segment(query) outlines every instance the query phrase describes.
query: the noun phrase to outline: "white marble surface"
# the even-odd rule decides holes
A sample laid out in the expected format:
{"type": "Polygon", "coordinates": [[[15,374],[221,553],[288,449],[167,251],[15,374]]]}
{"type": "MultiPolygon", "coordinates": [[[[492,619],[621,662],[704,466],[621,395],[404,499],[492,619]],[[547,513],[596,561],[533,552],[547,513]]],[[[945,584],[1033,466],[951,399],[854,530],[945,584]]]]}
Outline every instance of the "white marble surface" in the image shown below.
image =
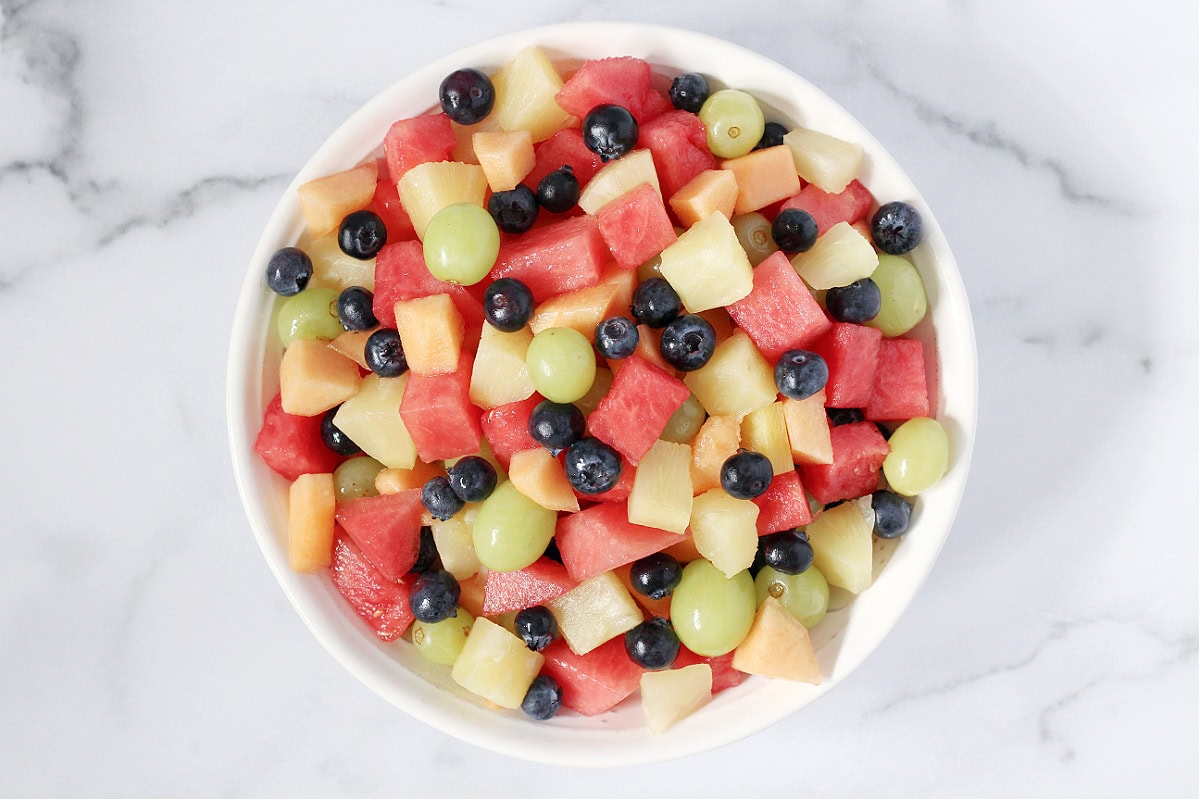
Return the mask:
{"type": "Polygon", "coordinates": [[[353,2],[120,2],[0,1],[0,336],[3,502],[0,507],[0,795],[573,795],[710,796],[1197,795],[1197,10],[1193,2],[755,2],[743,13],[719,2],[353,2]],[[725,37],[783,62],[831,94],[874,131],[921,187],[955,248],[975,310],[981,369],[981,420],[971,482],[954,532],[928,584],[885,644],[847,683],[803,712],[753,738],[689,760],[622,771],[542,768],[461,745],[390,708],[340,668],[305,629],[270,576],[239,508],[226,447],[223,389],[227,333],[247,257],[288,178],[347,113],[421,62],[493,33],[568,19],[631,19],[679,24],[725,37]]]}

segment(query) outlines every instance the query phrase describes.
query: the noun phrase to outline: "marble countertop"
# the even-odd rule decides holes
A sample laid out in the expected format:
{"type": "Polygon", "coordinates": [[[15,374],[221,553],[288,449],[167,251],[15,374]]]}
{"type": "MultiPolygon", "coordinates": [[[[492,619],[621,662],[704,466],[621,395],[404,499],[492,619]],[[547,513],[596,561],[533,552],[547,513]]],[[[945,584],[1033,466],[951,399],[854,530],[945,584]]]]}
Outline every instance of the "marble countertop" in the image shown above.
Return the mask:
{"type": "Polygon", "coordinates": [[[0,334],[4,342],[0,609],[0,795],[569,795],[710,796],[1196,795],[1198,791],[1197,568],[1197,7],[1191,2],[758,2],[734,23],[727,2],[369,2],[73,3],[56,0],[0,1],[0,334]],[[344,671],[306,630],[270,575],[238,503],[225,436],[224,375],[229,326],[247,258],[289,178],[345,116],[397,78],[433,57],[502,31],[577,18],[673,23],[724,37],[781,61],[835,97],[874,132],[920,186],[956,251],[975,314],[981,370],[980,424],[971,480],[954,531],[927,585],[881,648],[837,691],[761,734],[705,755],[657,766],[591,771],[536,766],[462,745],[391,708],[344,671]]]}

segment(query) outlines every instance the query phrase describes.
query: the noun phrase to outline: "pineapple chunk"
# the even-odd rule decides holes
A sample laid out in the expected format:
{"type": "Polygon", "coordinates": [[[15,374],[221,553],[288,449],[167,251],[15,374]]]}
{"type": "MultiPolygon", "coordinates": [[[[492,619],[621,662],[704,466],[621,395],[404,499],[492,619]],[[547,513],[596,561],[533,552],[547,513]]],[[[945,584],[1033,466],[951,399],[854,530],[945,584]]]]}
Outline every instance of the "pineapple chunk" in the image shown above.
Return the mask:
{"type": "Polygon", "coordinates": [[[299,203],[309,230],[314,236],[320,236],[336,229],[347,214],[366,207],[371,201],[375,193],[378,174],[378,163],[373,160],[354,168],[312,180],[298,187],[299,203]]]}
{"type": "Polygon", "coordinates": [[[457,580],[462,581],[480,572],[481,564],[476,554],[473,541],[473,524],[480,504],[472,503],[447,520],[432,519],[430,525],[435,544],[444,569],[451,573],[457,580]]]}
{"type": "Polygon", "coordinates": [[[693,313],[731,304],[746,297],[753,290],[753,269],[730,221],[721,212],[715,211],[691,227],[661,253],[661,274],[677,292],[684,306],[693,313]]]}
{"type": "Polygon", "coordinates": [[[413,489],[421,489],[428,480],[440,476],[445,476],[445,470],[437,463],[427,464],[418,460],[411,469],[385,468],[376,474],[375,484],[376,490],[381,494],[391,494],[413,489]]]}
{"type": "Polygon", "coordinates": [[[691,518],[693,497],[690,473],[691,449],[689,445],[658,440],[639,462],[628,501],[628,518],[631,523],[652,527],[681,534],[685,532],[691,518]]]}
{"type": "Polygon", "coordinates": [[[437,212],[446,207],[458,203],[469,203],[482,207],[487,189],[487,182],[482,168],[476,165],[453,162],[428,162],[416,166],[408,170],[399,181],[397,188],[403,207],[408,213],[418,237],[422,239],[429,222],[437,212]]]}
{"type": "Polygon", "coordinates": [[[778,396],[773,370],[746,333],[739,328],[724,342],[717,346],[709,362],[701,369],[691,372],[684,378],[684,382],[711,415],[730,415],[740,419],[756,409],[771,405],[778,396]]]}
{"type": "Polygon", "coordinates": [[[614,281],[561,294],[547,300],[538,306],[528,325],[534,334],[553,327],[565,327],[575,329],[590,341],[594,341],[596,326],[605,319],[616,314],[627,312],[627,307],[621,308],[618,299],[622,287],[614,281]]]}
{"type": "Polygon", "coordinates": [[[712,696],[712,669],[708,663],[699,663],[680,668],[642,673],[640,680],[641,698],[647,726],[652,733],[661,733],[709,702],[712,696]]]}
{"type": "Polygon", "coordinates": [[[829,423],[825,410],[825,392],[822,388],[815,394],[803,400],[795,400],[788,398],[783,399],[784,416],[792,459],[796,464],[832,464],[833,458],[829,423]]]}
{"type": "Polygon", "coordinates": [[[529,47],[522,50],[492,78],[496,99],[490,117],[505,131],[529,130],[534,142],[543,141],[563,127],[572,117],[556,103],[555,96],[562,88],[563,82],[554,66],[542,50],[536,47],[529,47]]]}
{"type": "Polygon", "coordinates": [[[751,566],[757,551],[758,537],[756,524],[760,509],[753,501],[734,498],[720,488],[713,488],[694,498],[690,524],[693,541],[698,552],[729,578],[751,566]]]}
{"type": "Polygon", "coordinates": [[[484,322],[471,374],[469,396],[472,403],[486,409],[525,399],[534,394],[534,388],[526,363],[526,353],[534,334],[527,328],[512,332],[503,332],[484,322]]]}
{"type": "Polygon", "coordinates": [[[282,408],[286,413],[311,417],[322,413],[352,397],[358,390],[360,377],[357,365],[329,345],[325,340],[297,339],[285,351],[280,363],[280,388],[282,408]]]}
{"type": "Polygon", "coordinates": [[[740,427],[736,418],[728,415],[713,415],[706,420],[692,443],[692,454],[691,473],[694,493],[701,493],[720,486],[720,470],[725,461],[737,452],[740,445],[740,427]]]}
{"type": "Polygon", "coordinates": [[[335,513],[336,497],[333,475],[329,473],[301,474],[289,487],[288,531],[289,535],[289,564],[292,570],[299,572],[313,572],[330,564],[335,528],[335,513]]]}
{"type": "Polygon", "coordinates": [[[535,155],[531,136],[528,130],[511,131],[479,131],[472,135],[473,150],[493,192],[513,190],[535,166],[535,155]]]}
{"type": "Polygon", "coordinates": [[[511,457],[508,477],[518,491],[544,508],[559,511],[578,511],[580,506],[561,464],[548,450],[540,447],[515,453],[511,457]]]}
{"type": "Polygon", "coordinates": [[[522,640],[499,625],[485,618],[477,618],[459,656],[455,661],[450,676],[464,688],[503,708],[519,708],[530,685],[539,672],[544,662],[544,657],[539,653],[528,649],[522,640]]]}
{"type": "Polygon", "coordinates": [[[809,632],[776,598],[768,596],[758,611],[749,634],[735,650],[732,663],[734,669],[751,674],[786,679],[820,685],[822,677],[809,632]]]}
{"type": "Polygon", "coordinates": [[[624,633],[643,622],[643,615],[625,587],[611,570],[589,578],[564,594],[546,604],[554,615],[564,638],[571,650],[578,655],[583,655],[616,636],[624,633]]]}
{"type": "Polygon", "coordinates": [[[790,262],[803,280],[811,287],[822,290],[844,286],[871,275],[878,265],[878,255],[871,243],[857,230],[846,222],[839,222],[824,233],[808,251],[795,255],[790,262]]]}
{"type": "Polygon", "coordinates": [[[309,288],[331,288],[340,291],[350,286],[361,286],[373,292],[376,258],[361,260],[345,254],[338,243],[337,230],[329,234],[318,237],[309,242],[304,249],[313,263],[313,274],[308,284],[309,288]]]}
{"type": "Polygon", "coordinates": [[[579,207],[588,214],[594,214],[611,201],[620,197],[644,183],[650,183],[661,196],[661,189],[651,153],[648,149],[637,149],[609,163],[596,173],[583,189],[578,202],[579,207]]]}
{"type": "Polygon", "coordinates": [[[610,389],[614,379],[614,374],[612,370],[598,366],[593,383],[586,394],[574,403],[587,418],[596,408],[600,401],[610,389]]]}
{"type": "Polygon", "coordinates": [[[690,227],[712,213],[718,212],[727,218],[732,217],[738,196],[738,186],[737,179],[732,171],[724,169],[704,170],[669,198],[669,203],[677,218],[685,228],[690,227]]]}
{"type": "Polygon", "coordinates": [[[330,346],[342,355],[353,361],[365,370],[370,370],[365,358],[365,346],[367,341],[374,332],[380,328],[376,327],[366,331],[346,331],[330,342],[330,346]]]}
{"type": "Polygon", "coordinates": [[[778,475],[795,470],[795,465],[792,460],[783,404],[779,401],[753,411],[742,420],[741,427],[742,446],[760,453],[768,458],[772,466],[773,474],[778,475]]]}
{"type": "Polygon", "coordinates": [[[791,150],[795,170],[802,179],[816,185],[823,191],[834,194],[840,193],[859,173],[863,157],[863,149],[860,144],[848,142],[821,132],[797,127],[786,134],[782,141],[791,150]]]}
{"type": "Polygon", "coordinates": [[[464,323],[461,315],[448,294],[442,293],[394,303],[396,328],[400,336],[409,369],[416,375],[433,376],[452,373],[456,370],[461,352],[464,332],[464,323]]]}
{"type": "Polygon", "coordinates": [[[734,213],[738,215],[756,211],[769,205],[786,199],[798,193],[801,187],[794,165],[792,153],[788,147],[782,145],[754,151],[744,156],[720,162],[721,169],[731,171],[735,176],[738,189],[734,213]]]}
{"type": "Polygon", "coordinates": [[[805,528],[814,552],[814,564],[826,579],[830,586],[839,587],[857,595],[872,583],[874,511],[871,504],[872,498],[868,495],[823,511],[805,528]]]}
{"type": "Polygon", "coordinates": [[[390,468],[412,469],[416,462],[416,448],[398,412],[409,375],[405,373],[395,378],[381,378],[374,374],[363,378],[357,394],[342,404],[334,417],[334,424],[362,449],[365,453],[390,468]]]}

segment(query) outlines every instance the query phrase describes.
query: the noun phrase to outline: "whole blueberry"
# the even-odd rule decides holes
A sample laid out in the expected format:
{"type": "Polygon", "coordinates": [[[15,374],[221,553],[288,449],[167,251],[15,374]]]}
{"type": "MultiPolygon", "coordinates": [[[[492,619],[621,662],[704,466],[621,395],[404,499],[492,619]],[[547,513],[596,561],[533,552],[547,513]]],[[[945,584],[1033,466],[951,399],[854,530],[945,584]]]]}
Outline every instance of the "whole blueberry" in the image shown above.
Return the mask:
{"type": "Polygon", "coordinates": [[[333,452],[343,456],[351,456],[362,451],[354,442],[334,424],[333,419],[340,406],[327,410],[322,418],[320,431],[323,442],[333,452]]]}
{"type": "Polygon", "coordinates": [[[624,641],[627,654],[634,663],[648,670],[658,670],[670,667],[678,656],[680,646],[680,642],[669,621],[659,616],[641,623],[632,629],[626,632],[624,641]]]}
{"type": "Polygon", "coordinates": [[[788,129],[782,124],[775,122],[767,122],[764,126],[764,132],[758,143],[754,146],[753,150],[759,150],[781,145],[783,144],[783,137],[788,133],[788,129]]]}
{"type": "Polygon", "coordinates": [[[814,218],[806,211],[796,208],[789,208],[779,212],[772,224],[772,237],[779,248],[786,253],[793,254],[807,251],[814,245],[818,237],[818,227],[814,218]]]}
{"type": "Polygon", "coordinates": [[[559,633],[557,621],[549,609],[544,606],[538,605],[519,611],[516,615],[514,622],[515,631],[530,650],[539,652],[552,643],[559,633]]]}
{"type": "Polygon", "coordinates": [[[436,476],[427,481],[422,487],[421,496],[422,503],[428,512],[436,519],[445,521],[450,518],[463,508],[465,503],[452,489],[448,478],[441,476],[436,476]]]}
{"type": "Polygon", "coordinates": [[[815,394],[827,385],[829,373],[825,360],[818,354],[799,349],[786,351],[777,362],[774,373],[777,389],[786,397],[797,400],[802,400],[815,394]]]}
{"type": "Polygon", "coordinates": [[[407,362],[399,334],[395,329],[381,328],[373,333],[367,340],[364,350],[364,357],[368,367],[373,372],[381,377],[395,377],[405,372],[408,368],[407,362]]]}
{"type": "Polygon", "coordinates": [[[580,493],[592,495],[601,494],[613,488],[620,479],[622,465],[620,456],[613,448],[597,439],[589,437],[585,437],[567,448],[564,467],[566,475],[571,486],[580,493]]]}
{"type": "Polygon", "coordinates": [[[375,257],[386,242],[387,234],[385,224],[377,214],[368,210],[360,210],[347,215],[341,223],[338,236],[339,247],[345,254],[360,260],[368,260],[375,257]]]}
{"type": "Polygon", "coordinates": [[[606,162],[617,159],[636,147],[639,136],[639,126],[629,110],[619,105],[605,104],[593,108],[584,118],[582,130],[583,140],[586,147],[606,162]]]}
{"type": "Polygon", "coordinates": [[[363,331],[376,327],[379,323],[373,311],[373,293],[362,286],[351,286],[342,290],[338,297],[337,304],[338,319],[346,330],[363,331]]]}
{"type": "Polygon", "coordinates": [[[446,570],[439,569],[422,572],[413,583],[410,591],[409,602],[411,611],[418,620],[428,623],[437,622],[456,615],[461,590],[458,581],[446,570]]]}
{"type": "Polygon", "coordinates": [[[634,293],[631,310],[633,318],[640,324],[645,324],[653,328],[662,328],[678,316],[682,309],[682,304],[677,293],[666,279],[659,277],[654,277],[640,283],[634,293]]]}
{"type": "Polygon", "coordinates": [[[515,332],[525,327],[534,312],[534,301],[530,289],[522,282],[514,278],[501,278],[490,284],[484,292],[483,309],[485,318],[494,328],[506,332],[515,332]]]}
{"type": "Polygon", "coordinates": [[[620,359],[627,358],[635,352],[639,341],[640,335],[635,322],[627,317],[616,316],[604,320],[597,325],[595,333],[595,345],[598,352],[606,358],[613,359],[620,359]]]}
{"type": "Polygon", "coordinates": [[[585,429],[585,416],[575,405],[567,403],[558,403],[548,400],[543,400],[534,407],[529,419],[528,429],[532,438],[555,455],[581,439],[585,429]]]}
{"type": "Polygon", "coordinates": [[[847,286],[830,288],[826,295],[826,305],[830,315],[840,322],[861,324],[875,317],[881,309],[881,293],[876,283],[869,277],[855,281],[847,286]]]}
{"type": "Polygon", "coordinates": [[[773,476],[773,468],[765,455],[753,451],[743,450],[726,459],[720,470],[721,485],[727,493],[738,499],[752,500],[765,492],[771,483],[773,476]]]}
{"type": "Polygon", "coordinates": [[[542,178],[537,187],[536,195],[538,203],[547,211],[551,213],[563,213],[570,210],[577,204],[580,193],[580,183],[569,164],[561,167],[542,178]]]}
{"type": "Polygon", "coordinates": [[[704,366],[713,355],[716,345],[716,337],[712,325],[699,315],[689,314],[674,319],[664,328],[660,344],[660,353],[670,365],[681,371],[694,371],[704,366]]]}
{"type": "Polygon", "coordinates": [[[531,683],[521,704],[522,711],[532,719],[543,721],[552,718],[561,708],[563,695],[562,690],[558,683],[549,675],[539,674],[531,683]]]}
{"type": "Polygon", "coordinates": [[[759,539],[759,545],[763,553],[764,564],[783,574],[794,575],[806,571],[812,564],[814,557],[814,551],[806,535],[797,531],[791,530],[768,534],[759,539]]]}
{"type": "Polygon", "coordinates": [[[880,490],[872,493],[872,504],[875,514],[874,532],[876,536],[886,539],[898,538],[907,532],[909,526],[912,508],[912,503],[891,490],[880,490]]]}
{"type": "Polygon", "coordinates": [[[530,229],[536,220],[539,210],[538,201],[532,190],[520,184],[512,190],[494,192],[488,200],[488,210],[501,231],[512,234],[520,234],[530,229]]]}
{"type": "Polygon", "coordinates": [[[876,246],[886,254],[901,255],[910,251],[920,243],[923,233],[922,219],[918,211],[907,203],[897,201],[884,204],[874,214],[871,221],[871,235],[876,246]]]}
{"type": "Polygon", "coordinates": [[[634,590],[650,599],[658,600],[668,596],[679,583],[682,577],[682,567],[677,559],[663,552],[658,552],[634,561],[630,569],[630,581],[634,590]]]}
{"type": "Polygon", "coordinates": [[[696,73],[686,73],[678,76],[673,80],[669,92],[669,97],[674,108],[698,114],[710,92],[708,81],[703,75],[696,73]]]}
{"type": "Polygon", "coordinates": [[[313,265],[309,256],[301,249],[294,247],[285,247],[275,252],[269,260],[266,270],[266,280],[269,288],[278,295],[289,297],[299,293],[305,289],[313,274],[313,265]]]}
{"type": "Polygon", "coordinates": [[[495,91],[493,83],[487,75],[477,69],[465,68],[454,71],[444,78],[439,88],[439,99],[443,112],[452,120],[462,125],[471,125],[482,121],[492,110],[495,100],[495,91]]]}
{"type": "Polygon", "coordinates": [[[478,456],[467,456],[460,459],[448,469],[448,478],[452,491],[464,502],[481,502],[491,495],[497,484],[498,477],[495,468],[486,460],[478,456]]]}

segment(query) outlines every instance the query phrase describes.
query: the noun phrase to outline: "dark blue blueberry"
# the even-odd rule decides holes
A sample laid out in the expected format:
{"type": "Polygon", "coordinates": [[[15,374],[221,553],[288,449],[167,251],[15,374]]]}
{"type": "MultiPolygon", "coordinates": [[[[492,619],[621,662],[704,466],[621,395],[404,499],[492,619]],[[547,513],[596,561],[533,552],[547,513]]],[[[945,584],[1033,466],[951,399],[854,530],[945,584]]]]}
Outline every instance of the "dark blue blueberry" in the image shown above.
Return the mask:
{"type": "Polygon", "coordinates": [[[906,533],[909,526],[912,508],[912,503],[891,490],[880,490],[872,493],[872,504],[875,514],[874,532],[876,536],[886,539],[895,539],[906,533]]]}
{"type": "Polygon", "coordinates": [[[658,670],[670,667],[677,658],[680,647],[680,642],[669,621],[659,616],[641,623],[632,629],[626,632],[624,641],[627,654],[634,663],[648,670],[658,670]]]}
{"type": "Polygon", "coordinates": [[[710,91],[708,81],[704,76],[697,73],[688,73],[677,76],[673,81],[669,91],[670,100],[675,108],[693,113],[698,113],[709,95],[710,91]]]}
{"type": "Polygon", "coordinates": [[[374,333],[368,338],[364,350],[364,355],[368,368],[381,377],[395,377],[405,372],[408,368],[407,362],[399,334],[395,329],[382,328],[374,333]]]}
{"type": "Polygon", "coordinates": [[[512,234],[520,234],[530,229],[536,220],[539,210],[537,199],[532,190],[524,185],[519,185],[511,190],[494,192],[488,200],[488,211],[501,231],[512,234]]]}
{"type": "Polygon", "coordinates": [[[897,201],[884,204],[873,215],[871,223],[871,232],[874,243],[883,252],[894,255],[901,255],[910,251],[920,243],[923,232],[923,224],[919,212],[909,204],[897,201]]]}
{"type": "Polygon", "coordinates": [[[559,633],[559,629],[556,619],[547,607],[539,605],[518,611],[514,620],[514,627],[517,634],[531,651],[540,651],[552,643],[559,633]]]}
{"type": "Polygon", "coordinates": [[[772,122],[766,122],[764,128],[764,132],[758,143],[754,146],[753,150],[761,150],[771,147],[778,146],[783,144],[783,137],[788,133],[788,129],[780,123],[772,122]]]}
{"type": "Polygon", "coordinates": [[[551,213],[563,213],[570,210],[577,204],[580,193],[580,183],[569,164],[561,167],[542,178],[537,187],[536,196],[538,203],[546,210],[551,213]]]}
{"type": "Polygon", "coordinates": [[[772,224],[772,237],[781,251],[793,254],[807,251],[814,245],[818,237],[818,227],[813,217],[803,209],[791,208],[779,212],[772,224]]]}
{"type": "Polygon", "coordinates": [[[674,557],[662,552],[658,552],[633,562],[630,571],[630,582],[635,591],[653,600],[659,600],[667,597],[680,582],[682,575],[682,567],[674,557]]]}
{"type": "Polygon", "coordinates": [[[613,448],[597,439],[585,437],[567,448],[565,459],[565,473],[572,488],[584,494],[600,494],[613,488],[619,480],[622,468],[620,456],[613,448]]]}
{"type": "Polygon", "coordinates": [[[487,322],[497,329],[506,332],[514,332],[522,329],[528,322],[534,310],[534,301],[530,289],[522,282],[513,278],[502,278],[490,284],[485,291],[483,302],[484,315],[487,322]]]}
{"type": "Polygon", "coordinates": [[[879,313],[881,306],[881,293],[876,283],[871,278],[863,278],[846,286],[829,289],[826,295],[826,306],[831,315],[840,322],[861,324],[873,318],[879,313]]]}
{"type": "Polygon", "coordinates": [[[640,283],[634,293],[632,301],[632,316],[640,324],[645,324],[653,328],[663,328],[680,314],[682,306],[679,296],[667,280],[660,277],[654,277],[640,283]]]}
{"type": "Polygon", "coordinates": [[[322,418],[320,431],[323,442],[333,452],[343,456],[351,456],[361,452],[361,448],[334,424],[333,419],[340,406],[327,410],[322,418]]]}
{"type": "Polygon", "coordinates": [[[660,353],[670,365],[681,371],[694,371],[704,366],[712,356],[716,346],[716,338],[714,330],[710,323],[698,315],[689,314],[674,319],[664,328],[660,344],[660,353]]]}
{"type": "Polygon", "coordinates": [[[794,575],[804,572],[813,564],[814,552],[806,534],[793,530],[773,533],[760,537],[759,544],[763,554],[764,564],[783,574],[794,575]]]}
{"type": "Polygon", "coordinates": [[[471,125],[482,121],[492,110],[495,100],[495,89],[487,75],[477,69],[465,68],[454,71],[444,78],[439,88],[439,97],[441,108],[451,120],[462,125],[471,125]]]}
{"type": "Polygon", "coordinates": [[[423,525],[420,530],[419,547],[417,558],[409,572],[418,574],[428,571],[439,556],[431,527],[423,525]]]}
{"type": "Polygon", "coordinates": [[[782,355],[777,363],[774,371],[776,386],[785,397],[797,400],[802,400],[815,394],[826,386],[829,374],[828,367],[824,359],[818,354],[803,350],[789,350],[782,355]]]}
{"type": "Polygon", "coordinates": [[[528,716],[536,720],[543,721],[551,718],[558,712],[562,704],[562,690],[558,683],[548,675],[542,674],[534,678],[521,704],[522,711],[528,716]]]}
{"type": "Polygon", "coordinates": [[[639,339],[639,332],[634,321],[626,317],[617,316],[606,319],[597,325],[595,333],[595,342],[596,348],[600,354],[609,359],[620,359],[627,358],[635,352],[639,339]]]}
{"type": "Polygon", "coordinates": [[[351,286],[343,290],[339,295],[337,302],[337,310],[339,319],[345,330],[362,331],[376,327],[379,323],[373,311],[373,293],[362,286],[351,286]]]}
{"type": "Polygon", "coordinates": [[[360,260],[368,260],[374,258],[386,242],[387,236],[385,224],[377,214],[368,210],[360,210],[347,215],[340,225],[338,239],[340,249],[347,255],[360,260]]]}
{"type": "Polygon", "coordinates": [[[726,459],[722,466],[720,474],[721,485],[727,493],[738,499],[751,500],[763,494],[769,486],[773,477],[773,469],[767,457],[760,453],[747,450],[742,450],[726,459]]]}
{"type": "Polygon", "coordinates": [[[604,163],[617,159],[636,147],[639,135],[638,123],[627,109],[619,105],[605,104],[593,108],[584,118],[582,130],[583,141],[588,149],[599,156],[604,163]]]}
{"type": "Polygon", "coordinates": [[[428,512],[435,518],[439,520],[446,520],[453,516],[461,510],[465,503],[452,489],[448,479],[443,476],[436,476],[425,483],[422,488],[421,497],[422,503],[428,512]]]}
{"type": "Polygon", "coordinates": [[[532,438],[555,455],[581,439],[585,429],[585,416],[575,405],[567,403],[558,403],[548,400],[543,400],[534,407],[529,419],[528,429],[532,438]]]}
{"type": "Polygon", "coordinates": [[[497,484],[498,477],[495,468],[486,460],[478,456],[467,456],[460,459],[448,469],[448,477],[451,488],[458,497],[466,502],[481,502],[491,495],[497,484]]]}
{"type": "Polygon", "coordinates": [[[831,426],[836,427],[843,425],[865,421],[865,416],[862,410],[857,408],[826,408],[826,414],[831,426]]]}
{"type": "Polygon", "coordinates": [[[277,294],[287,297],[297,294],[306,288],[313,273],[313,265],[311,259],[304,251],[294,247],[286,247],[277,251],[271,256],[266,269],[266,280],[269,288],[277,294]]]}
{"type": "Polygon", "coordinates": [[[460,593],[460,586],[452,574],[445,570],[439,569],[422,572],[413,583],[410,591],[409,602],[411,611],[418,620],[428,623],[438,622],[456,615],[460,593]]]}

